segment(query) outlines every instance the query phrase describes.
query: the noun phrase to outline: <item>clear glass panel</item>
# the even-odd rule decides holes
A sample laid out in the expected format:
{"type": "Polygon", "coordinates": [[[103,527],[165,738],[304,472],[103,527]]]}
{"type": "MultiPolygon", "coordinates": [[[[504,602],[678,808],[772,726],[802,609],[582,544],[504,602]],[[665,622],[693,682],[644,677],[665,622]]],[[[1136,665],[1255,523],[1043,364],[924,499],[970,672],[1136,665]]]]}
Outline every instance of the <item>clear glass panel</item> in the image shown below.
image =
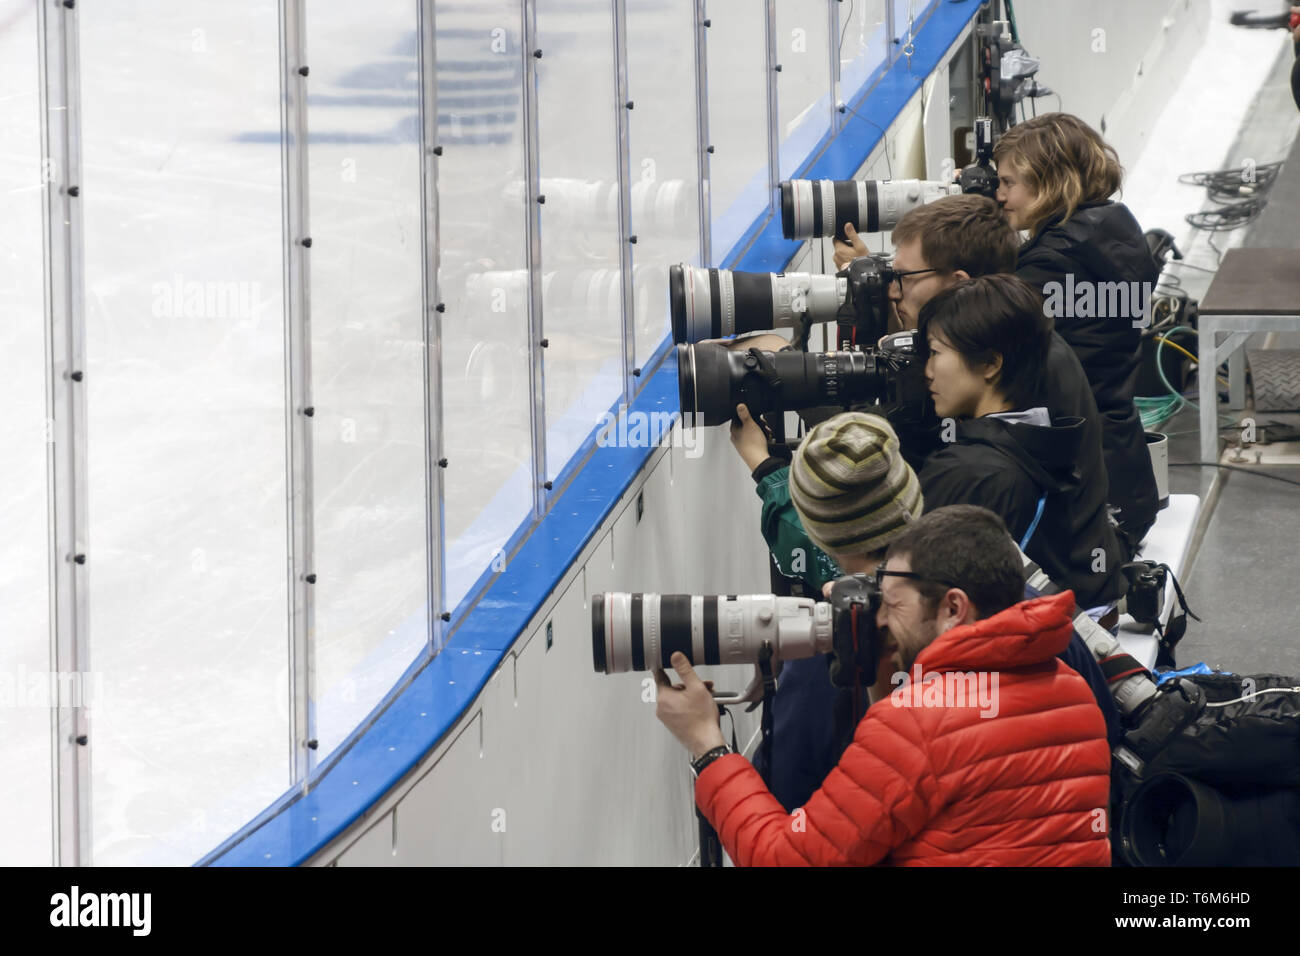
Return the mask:
{"type": "Polygon", "coordinates": [[[36,6],[31,3],[0,4],[0,137],[0,367],[0,449],[0,538],[0,760],[0,862],[0,866],[52,864],[52,819],[51,712],[48,706],[50,658],[46,476],[46,435],[42,212],[43,206],[36,6]]]}
{"type": "Polygon", "coordinates": [[[82,77],[89,464],[89,595],[92,666],[104,675],[105,701],[95,712],[93,768],[94,861],[98,864],[189,864],[264,808],[288,783],[284,327],[277,4],[272,0],[233,4],[215,0],[137,0],[126,17],[117,5],[79,4],[82,77]]]}
{"type": "Polygon", "coordinates": [[[313,405],[313,471],[315,510],[317,755],[322,760],[371,711],[420,652],[428,637],[424,389],[417,21],[417,0],[373,0],[366,4],[310,4],[305,22],[310,78],[308,105],[313,405]]]}
{"type": "Polygon", "coordinates": [[[911,25],[911,34],[914,38],[924,18],[925,13],[932,4],[934,0],[892,0],[894,7],[894,34],[899,42],[893,45],[893,58],[897,59],[900,55],[909,35],[909,22],[911,25]]]}
{"type": "Polygon", "coordinates": [[[716,148],[710,163],[710,188],[712,225],[712,255],[715,263],[721,263],[738,240],[771,203],[768,160],[766,5],[756,0],[709,0],[708,11],[712,24],[707,36],[709,121],[710,143],[716,148]]]}
{"type": "Polygon", "coordinates": [[[671,264],[685,262],[700,265],[699,154],[697,139],[693,0],[627,0],[627,46],[629,95],[636,106],[630,115],[630,166],[633,206],[632,232],[639,238],[634,250],[635,332],[635,361],[639,367],[647,364],[670,332],[667,271],[671,264]]]}
{"type": "Polygon", "coordinates": [[[854,0],[852,10],[842,9],[839,46],[841,67],[839,98],[848,105],[868,85],[887,64],[887,59],[893,40],[888,36],[886,17],[888,0],[854,0]]]}
{"type": "Polygon", "coordinates": [[[475,4],[437,5],[438,128],[444,151],[438,169],[440,294],[447,307],[442,319],[444,446],[449,466],[444,470],[447,604],[454,608],[530,513],[533,504],[526,253],[526,209],[520,11],[518,0],[479,0],[475,4]]]}
{"type": "Polygon", "coordinates": [[[544,353],[547,478],[555,478],[599,420],[616,403],[623,390],[621,237],[618,212],[619,193],[613,7],[609,0],[571,0],[563,5],[539,4],[536,16],[538,43],[545,55],[537,64],[539,107],[539,172],[546,203],[541,207],[544,334],[550,344],[544,353]]]}
{"type": "Polygon", "coordinates": [[[831,95],[831,71],[826,52],[830,49],[829,30],[829,8],[825,0],[784,0],[776,5],[776,57],[783,70],[778,74],[778,138],[780,143],[779,166],[781,179],[791,178],[830,132],[833,107],[831,95]]]}

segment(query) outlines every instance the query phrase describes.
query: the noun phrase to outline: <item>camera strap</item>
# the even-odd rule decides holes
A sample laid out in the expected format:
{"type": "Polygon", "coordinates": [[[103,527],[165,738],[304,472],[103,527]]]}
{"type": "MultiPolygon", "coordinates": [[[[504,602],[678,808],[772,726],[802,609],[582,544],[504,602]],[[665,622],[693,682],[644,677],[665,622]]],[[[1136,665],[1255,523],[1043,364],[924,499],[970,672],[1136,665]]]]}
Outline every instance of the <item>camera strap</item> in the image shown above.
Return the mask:
{"type": "Polygon", "coordinates": [[[756,364],[752,367],[753,374],[757,375],[768,387],[775,391],[779,391],[783,385],[782,380],[776,368],[773,354],[755,347],[748,350],[748,354],[754,358],[756,364]]]}
{"type": "Polygon", "coordinates": [[[1165,570],[1172,582],[1179,605],[1178,610],[1172,613],[1167,627],[1163,627],[1157,619],[1155,626],[1158,636],[1157,666],[1175,667],[1174,649],[1185,634],[1187,623],[1186,619],[1189,615],[1200,623],[1200,618],[1191,611],[1186,601],[1185,596],[1172,570],[1166,563],[1158,566],[1165,570]]]}
{"type": "Polygon", "coordinates": [[[852,687],[852,727],[855,728],[865,712],[862,706],[862,690],[864,677],[860,660],[860,651],[858,621],[859,606],[854,603],[850,614],[854,659],[858,664],[857,672],[852,687]]]}
{"type": "MultiPolygon", "coordinates": [[[[702,812],[696,807],[699,832],[700,867],[723,867],[723,849],[717,833],[702,812]]],[[[726,715],[731,721],[731,748],[734,753],[741,753],[738,745],[734,718],[725,706],[718,705],[719,717],[726,715]]]]}
{"type": "MultiPolygon", "coordinates": [[[[747,712],[751,712],[756,706],[761,706],[760,721],[760,741],[759,746],[766,754],[764,781],[770,788],[773,777],[772,762],[773,753],[772,740],[774,717],[772,705],[776,689],[776,681],[772,666],[773,651],[770,643],[765,641],[759,651],[756,663],[762,677],[763,695],[760,701],[756,701],[747,708],[747,712]]],[[[733,750],[737,749],[735,745],[734,722],[733,720],[733,750]]]]}
{"type": "Polygon", "coordinates": [[[723,849],[719,837],[702,812],[697,807],[696,812],[699,823],[699,835],[700,867],[723,867],[723,849]]]}
{"type": "Polygon", "coordinates": [[[1044,512],[1046,499],[1045,493],[1039,499],[1036,512],[1023,538],[1019,544],[1020,549],[1023,551],[1033,536],[1044,512]]]}
{"type": "MultiPolygon", "coordinates": [[[[773,651],[770,642],[764,642],[758,653],[757,665],[762,677],[763,695],[761,700],[749,706],[747,713],[761,704],[762,710],[760,718],[761,738],[759,747],[765,749],[767,756],[765,782],[770,788],[772,773],[772,752],[771,743],[773,724],[772,702],[776,688],[776,682],[772,667],[773,651]]],[[[723,849],[716,832],[697,806],[696,811],[699,827],[700,867],[723,867],[723,849]]],[[[740,753],[736,732],[734,716],[731,720],[731,747],[733,752],[740,753]]],[[[725,706],[719,705],[719,713],[732,716],[725,706]]]]}

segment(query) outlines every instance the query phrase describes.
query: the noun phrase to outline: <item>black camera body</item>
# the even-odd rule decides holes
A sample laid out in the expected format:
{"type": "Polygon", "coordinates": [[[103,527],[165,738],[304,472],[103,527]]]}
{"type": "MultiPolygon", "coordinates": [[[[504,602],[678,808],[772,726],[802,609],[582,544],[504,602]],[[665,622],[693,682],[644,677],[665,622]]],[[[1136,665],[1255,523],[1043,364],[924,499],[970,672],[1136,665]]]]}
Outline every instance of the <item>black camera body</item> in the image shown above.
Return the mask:
{"type": "Polygon", "coordinates": [[[888,288],[894,280],[895,271],[889,261],[882,256],[872,255],[853,260],[840,274],[847,280],[846,308],[842,312],[847,313],[837,324],[837,344],[843,350],[873,346],[888,330],[889,311],[888,288]]]}
{"type": "Polygon", "coordinates": [[[1184,677],[1164,683],[1134,717],[1134,726],[1125,733],[1125,743],[1146,762],[1159,753],[1174,736],[1180,733],[1200,716],[1206,705],[1205,695],[1196,684],[1184,677]]]}
{"type": "Polygon", "coordinates": [[[836,579],[832,584],[829,601],[832,610],[833,626],[833,659],[830,666],[831,683],[840,688],[866,687],[875,684],[880,648],[876,620],[882,598],[873,578],[867,575],[855,574],[836,579]]]}
{"type": "Polygon", "coordinates": [[[1139,623],[1153,627],[1161,618],[1167,579],[1167,568],[1153,561],[1146,560],[1126,563],[1120,569],[1128,583],[1128,588],[1121,602],[1121,612],[1127,612],[1139,623]]]}
{"type": "Polygon", "coordinates": [[[975,161],[962,169],[957,180],[963,194],[979,194],[995,200],[999,185],[999,180],[992,163],[993,145],[993,131],[991,119],[983,117],[976,120],[974,125],[975,145],[975,161]]]}

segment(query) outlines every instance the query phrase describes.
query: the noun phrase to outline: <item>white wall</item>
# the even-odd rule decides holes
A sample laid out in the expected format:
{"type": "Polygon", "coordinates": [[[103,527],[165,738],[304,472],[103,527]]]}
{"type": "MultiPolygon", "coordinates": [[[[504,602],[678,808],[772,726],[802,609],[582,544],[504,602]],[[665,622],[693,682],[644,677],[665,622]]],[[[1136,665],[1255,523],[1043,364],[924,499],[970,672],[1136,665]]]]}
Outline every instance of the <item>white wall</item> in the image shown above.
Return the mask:
{"type": "MultiPolygon", "coordinates": [[[[723,427],[694,432],[701,458],[687,447],[660,447],[585,552],[450,735],[382,805],[312,862],[337,865],[534,864],[674,865],[687,863],[695,850],[696,836],[687,754],[654,717],[654,703],[641,700],[644,674],[604,676],[593,673],[589,596],[609,590],[712,593],[761,593],[769,591],[766,550],[758,530],[759,498],[723,427]],[[552,647],[546,650],[546,622],[552,622],[552,647]],[[637,495],[644,497],[641,520],[636,515],[637,495]]],[[[720,689],[738,688],[750,678],[745,668],[703,668],[720,689]]],[[[751,750],[758,712],[735,715],[740,745],[751,750]]],[[[680,428],[669,439],[683,445],[680,428]]]]}
{"type": "MultiPolygon", "coordinates": [[[[1037,79],[1060,94],[1060,110],[1076,115],[1105,135],[1126,168],[1136,162],[1159,115],[1205,37],[1210,11],[1209,0],[1141,0],[1137,2],[1077,2],[1073,0],[1023,0],[1014,4],[1021,45],[1042,63],[1037,79]]],[[[1039,113],[1057,110],[1055,96],[1037,99],[1036,107],[1039,113]]],[[[1030,104],[1025,104],[1026,116],[1031,115],[1030,104]]]]}

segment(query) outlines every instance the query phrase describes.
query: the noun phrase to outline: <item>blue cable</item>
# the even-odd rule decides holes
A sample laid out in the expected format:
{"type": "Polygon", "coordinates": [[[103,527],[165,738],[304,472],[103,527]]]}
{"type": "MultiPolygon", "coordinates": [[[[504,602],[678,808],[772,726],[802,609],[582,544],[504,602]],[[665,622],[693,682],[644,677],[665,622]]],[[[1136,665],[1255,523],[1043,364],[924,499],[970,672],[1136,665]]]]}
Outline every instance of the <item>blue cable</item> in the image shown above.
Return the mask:
{"type": "Polygon", "coordinates": [[[1019,545],[1020,549],[1023,551],[1032,537],[1041,518],[1045,507],[1045,494],[1039,498],[1036,513],[1032,521],[1019,545]]]}

